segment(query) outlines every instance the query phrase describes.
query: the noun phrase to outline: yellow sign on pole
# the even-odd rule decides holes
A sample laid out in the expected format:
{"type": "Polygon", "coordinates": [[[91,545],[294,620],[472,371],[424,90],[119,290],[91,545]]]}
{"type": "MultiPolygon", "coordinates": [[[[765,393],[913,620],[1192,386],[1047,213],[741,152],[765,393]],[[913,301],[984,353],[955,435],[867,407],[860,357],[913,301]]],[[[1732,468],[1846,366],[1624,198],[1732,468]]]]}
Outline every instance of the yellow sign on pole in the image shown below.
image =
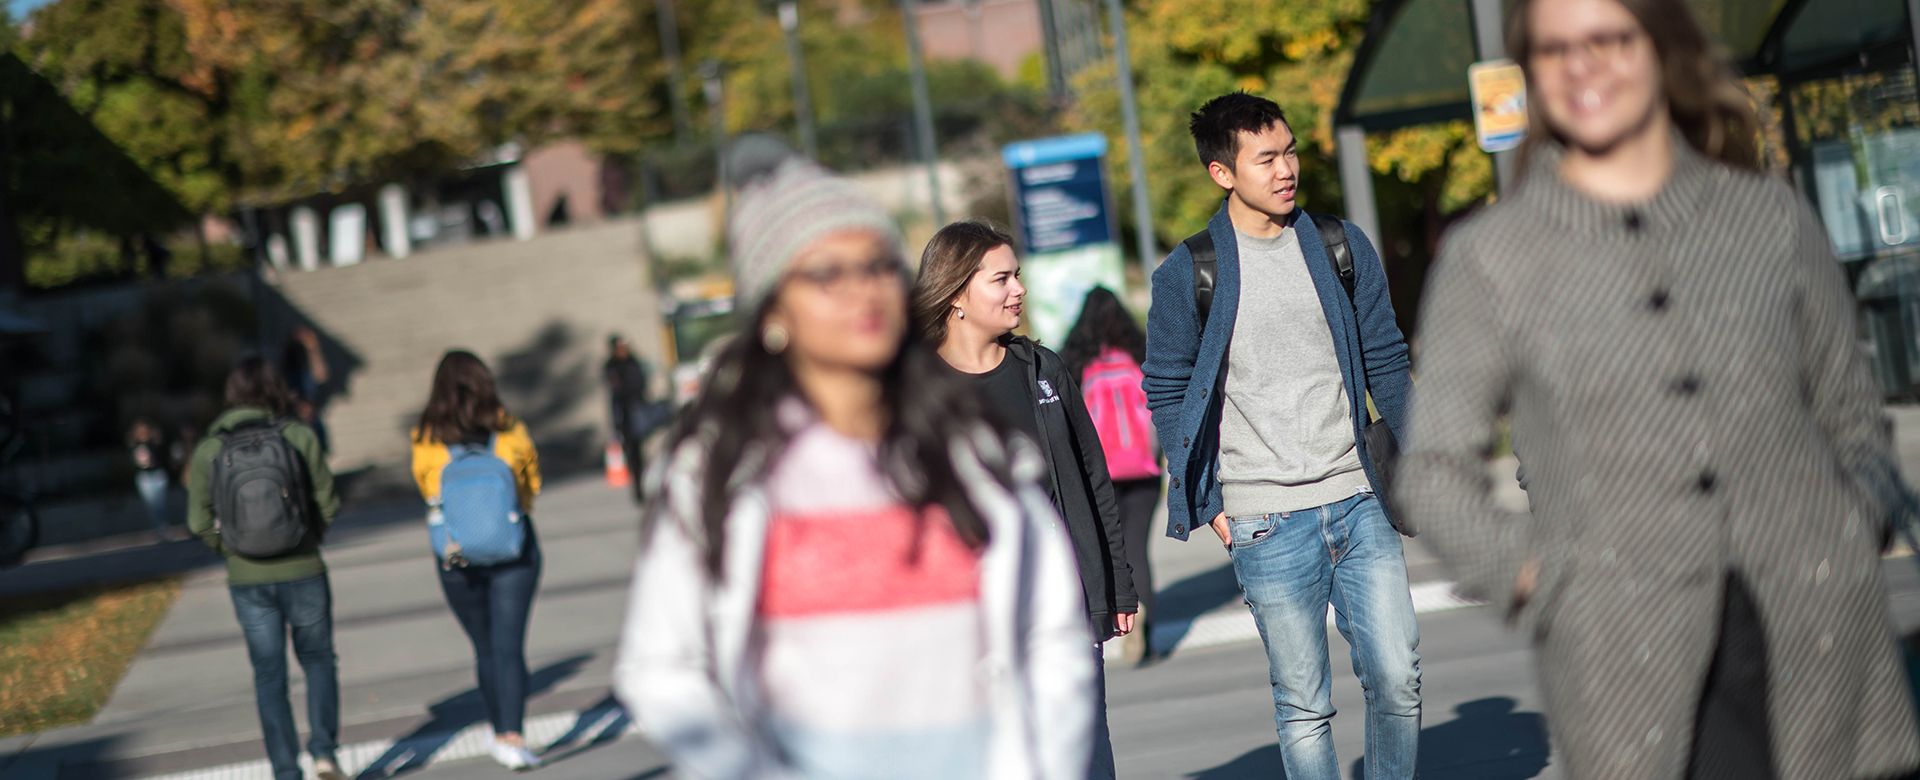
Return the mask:
{"type": "Polygon", "coordinates": [[[1470,91],[1477,138],[1480,148],[1489,153],[1503,151],[1517,147],[1525,137],[1528,126],[1525,81],[1521,68],[1511,60],[1502,59],[1475,63],[1469,69],[1470,91]]]}

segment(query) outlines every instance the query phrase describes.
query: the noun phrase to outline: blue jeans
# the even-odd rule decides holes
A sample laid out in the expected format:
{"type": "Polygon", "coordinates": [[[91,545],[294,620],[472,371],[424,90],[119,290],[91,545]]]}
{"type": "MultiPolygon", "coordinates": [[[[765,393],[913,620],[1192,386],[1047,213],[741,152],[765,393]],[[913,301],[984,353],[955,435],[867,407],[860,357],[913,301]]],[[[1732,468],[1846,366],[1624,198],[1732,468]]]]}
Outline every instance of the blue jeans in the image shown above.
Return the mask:
{"type": "Polygon", "coordinates": [[[1415,777],[1421,714],[1418,633],[1400,539],[1372,494],[1363,494],[1324,506],[1292,512],[1230,518],[1232,565],[1249,603],[1267,651],[1282,760],[1289,780],[1337,780],[1341,777],[1331,733],[1331,676],[1326,627],[1327,606],[1333,604],[1338,629],[1351,646],[1353,666],[1367,703],[1365,769],[1367,780],[1403,780],[1415,777]]]}
{"type": "Polygon", "coordinates": [[[138,470],[135,475],[136,487],[145,508],[150,523],[156,532],[166,532],[171,524],[168,515],[168,473],[162,469],[138,470]]]}
{"type": "Polygon", "coordinates": [[[515,562],[493,566],[442,567],[439,572],[442,589],[453,612],[472,643],[476,658],[476,678],[494,734],[521,733],[530,680],[524,650],[531,605],[541,571],[542,555],[530,526],[522,558],[515,562]]]}
{"type": "Polygon", "coordinates": [[[326,574],[288,582],[230,586],[230,595],[247,644],[253,670],[256,701],[265,746],[276,780],[301,780],[302,774],[297,762],[298,734],[290,704],[286,650],[290,626],[294,653],[304,671],[310,733],[307,752],[316,759],[333,760],[338,746],[339,706],[337,671],[332,634],[330,585],[326,574]]]}

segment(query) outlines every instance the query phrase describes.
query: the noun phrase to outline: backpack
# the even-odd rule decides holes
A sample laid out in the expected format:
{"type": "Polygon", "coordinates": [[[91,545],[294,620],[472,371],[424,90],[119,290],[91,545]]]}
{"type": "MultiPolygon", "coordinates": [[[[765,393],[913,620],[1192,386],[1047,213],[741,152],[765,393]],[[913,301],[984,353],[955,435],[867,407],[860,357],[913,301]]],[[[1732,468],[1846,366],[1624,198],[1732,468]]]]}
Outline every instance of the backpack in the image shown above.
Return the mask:
{"type": "Polygon", "coordinates": [[[245,558],[265,558],[288,554],[301,546],[313,531],[315,510],[309,496],[306,463],[283,434],[284,421],[264,417],[243,422],[216,436],[222,444],[212,464],[211,483],[214,512],[222,544],[245,558]]]}
{"type": "Polygon", "coordinates": [[[437,557],[447,566],[491,566],[519,560],[524,547],[525,526],[519,503],[516,478],[511,467],[493,452],[497,434],[483,446],[460,444],[448,445],[449,462],[442,468],[439,499],[430,509],[428,521],[430,542],[437,557]]]}
{"type": "Polygon", "coordinates": [[[1084,400],[1102,446],[1111,479],[1116,481],[1140,479],[1157,476],[1161,473],[1156,436],[1142,386],[1144,376],[1139,366],[1124,352],[1108,348],[1085,369],[1081,387],[1084,400]]]}

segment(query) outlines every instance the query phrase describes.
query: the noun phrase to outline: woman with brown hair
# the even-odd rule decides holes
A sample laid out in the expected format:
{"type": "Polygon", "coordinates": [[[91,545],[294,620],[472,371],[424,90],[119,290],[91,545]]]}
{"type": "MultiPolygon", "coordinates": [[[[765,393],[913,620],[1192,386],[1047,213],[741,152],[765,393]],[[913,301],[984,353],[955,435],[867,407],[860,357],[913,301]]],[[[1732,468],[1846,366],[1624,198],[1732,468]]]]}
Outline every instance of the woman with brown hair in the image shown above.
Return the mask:
{"type": "MultiPolygon", "coordinates": [[[[1072,371],[1057,353],[1016,334],[1025,297],[1012,237],[989,221],[967,220],[947,225],[934,235],[924,250],[912,293],[913,310],[924,341],[951,367],[975,380],[989,412],[1037,443],[1050,464],[1047,489],[1074,545],[1096,647],[1107,638],[1132,632],[1139,604],[1124,543],[1119,509],[1100,440],[1072,371]]],[[[1104,674],[1094,681],[1098,697],[1090,778],[1112,778],[1113,762],[1105,715],[1104,674]]]]}
{"type": "Polygon", "coordinates": [[[507,513],[519,546],[519,556],[503,562],[476,563],[463,558],[456,547],[442,547],[436,534],[439,579],[449,604],[475,649],[477,679],[495,737],[490,749],[494,760],[511,769],[537,768],[541,761],[526,746],[522,729],[529,683],[524,648],[531,606],[542,567],[542,556],[529,512],[541,485],[537,454],[524,423],[510,415],[499,400],[491,372],[478,357],[464,350],[447,351],[436,370],[428,403],[412,433],[412,471],[429,509],[430,534],[449,526],[448,512],[468,511],[469,504],[449,508],[443,498],[442,472],[458,459],[496,457],[513,482],[510,501],[518,505],[507,513]]]}
{"type": "Polygon", "coordinates": [[[1858,778],[1902,776],[1920,765],[1920,739],[1880,585],[1878,559],[1900,491],[1879,391],[1855,342],[1854,302],[1819,221],[1791,186],[1755,171],[1755,120],[1747,98],[1682,0],[1518,0],[1508,16],[1508,48],[1526,71],[1532,123],[1518,189],[1450,232],[1422,305],[1420,383],[1396,496],[1468,591],[1516,620],[1532,636],[1552,726],[1570,778],[1858,778]],[[1509,413],[1513,448],[1525,458],[1532,512],[1512,515],[1495,507],[1484,463],[1501,413],[1509,413]]]}

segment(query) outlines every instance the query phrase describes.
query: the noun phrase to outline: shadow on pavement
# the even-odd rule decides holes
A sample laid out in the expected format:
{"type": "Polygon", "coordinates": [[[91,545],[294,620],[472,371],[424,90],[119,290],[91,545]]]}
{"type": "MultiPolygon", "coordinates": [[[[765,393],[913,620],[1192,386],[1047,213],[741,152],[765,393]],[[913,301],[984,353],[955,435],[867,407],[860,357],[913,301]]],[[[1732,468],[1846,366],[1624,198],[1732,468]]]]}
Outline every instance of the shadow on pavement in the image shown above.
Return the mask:
{"type": "Polygon", "coordinates": [[[0,571],[0,595],[10,596],[56,590],[106,582],[155,578],[221,565],[221,559],[198,540],[182,540],[120,548],[87,555],[32,562],[0,571]]]}
{"type": "Polygon", "coordinates": [[[1250,751],[1227,763],[1187,776],[1189,780],[1285,780],[1286,776],[1277,745],[1269,744],[1260,748],[1250,751]]]}
{"type": "MultiPolygon", "coordinates": [[[[1518,703],[1508,697],[1490,697],[1456,705],[1454,720],[1424,728],[1420,740],[1419,776],[1428,780],[1525,780],[1535,777],[1550,764],[1550,746],[1544,716],[1534,712],[1513,712],[1518,703]]],[[[1355,780],[1365,780],[1360,760],[1356,759],[1352,773],[1355,780]]]]}
{"type": "MultiPolygon", "coordinates": [[[[429,706],[430,720],[408,734],[397,739],[393,746],[357,775],[357,780],[376,780],[393,777],[425,767],[433,755],[465,728],[487,719],[486,708],[479,689],[473,688],[429,706]]],[[[550,688],[575,674],[592,656],[583,654],[562,660],[531,673],[527,694],[529,698],[550,688]]]]}
{"type": "Polygon", "coordinates": [[[71,777],[80,780],[107,780],[105,762],[109,760],[120,737],[105,737],[96,739],[44,748],[32,748],[30,740],[19,740],[18,746],[12,745],[0,749],[0,777],[24,780],[64,780],[71,777]]]}
{"type": "Polygon", "coordinates": [[[1159,613],[1154,619],[1150,640],[1154,653],[1163,655],[1169,653],[1190,631],[1195,619],[1216,608],[1243,597],[1230,563],[1211,570],[1190,576],[1161,589],[1156,593],[1155,606],[1159,613]]]}
{"type": "MultiPolygon", "coordinates": [[[[1506,697],[1491,697],[1463,703],[1455,707],[1456,719],[1421,730],[1418,776],[1426,780],[1525,780],[1535,777],[1550,764],[1550,747],[1543,715],[1532,712],[1514,712],[1516,701],[1506,697]]],[[[1269,744],[1246,753],[1228,763],[1188,776],[1189,780],[1266,780],[1285,777],[1278,746],[1269,744]]],[[[1354,780],[1365,780],[1363,761],[1356,757],[1351,767],[1354,780]]]]}
{"type": "Polygon", "coordinates": [[[632,721],[628,714],[610,692],[606,697],[581,712],[567,732],[543,750],[541,756],[543,763],[549,765],[563,761],[598,746],[617,740],[632,721]]]}

